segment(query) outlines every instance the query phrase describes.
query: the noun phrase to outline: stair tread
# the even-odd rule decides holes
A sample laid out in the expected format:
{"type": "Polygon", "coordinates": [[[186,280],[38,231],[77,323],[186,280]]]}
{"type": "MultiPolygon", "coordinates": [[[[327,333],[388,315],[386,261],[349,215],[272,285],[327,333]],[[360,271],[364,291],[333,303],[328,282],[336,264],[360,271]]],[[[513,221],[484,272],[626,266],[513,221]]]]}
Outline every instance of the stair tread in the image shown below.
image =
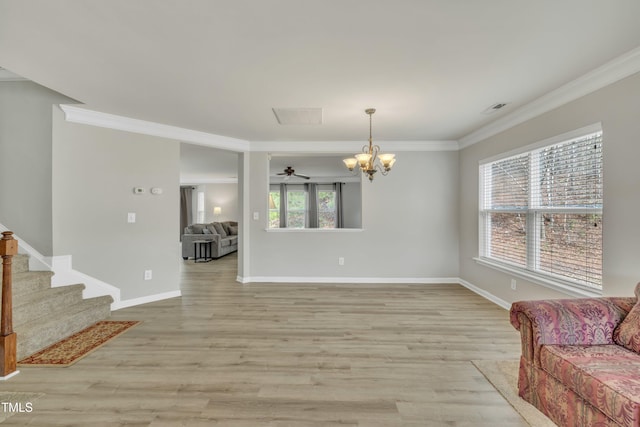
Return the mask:
{"type": "Polygon", "coordinates": [[[19,360],[45,348],[101,320],[107,319],[110,315],[110,303],[114,300],[109,296],[101,296],[81,301],[68,307],[66,311],[57,313],[48,319],[42,318],[24,324],[15,328],[18,338],[18,347],[17,356],[19,360]]]}
{"type": "Polygon", "coordinates": [[[25,271],[23,272],[12,272],[13,282],[15,283],[17,280],[27,278],[35,275],[39,275],[43,276],[47,275],[52,277],[55,274],[51,271],[25,271]]]}
{"type": "MultiPolygon", "coordinates": [[[[103,304],[110,304],[113,300],[111,296],[101,296],[87,299],[85,299],[66,308],[68,309],[60,312],[48,319],[43,321],[42,317],[25,323],[20,326],[20,330],[23,334],[28,330],[43,328],[48,325],[57,323],[66,318],[71,317],[76,314],[81,312],[103,304]]],[[[20,332],[17,329],[16,332],[20,332]]]]}
{"type": "MultiPolygon", "coordinates": [[[[29,256],[25,254],[18,254],[12,258],[12,285],[14,316],[14,329],[18,337],[17,356],[19,360],[71,335],[101,320],[108,318],[111,312],[110,308],[113,298],[109,295],[83,299],[82,292],[85,288],[85,284],[73,284],[65,286],[51,287],[52,271],[29,271],[29,256]]],[[[3,267],[0,261],[0,273],[3,267]]]]}
{"type": "Polygon", "coordinates": [[[14,309],[28,304],[32,304],[37,300],[56,296],[62,294],[75,292],[84,290],[85,285],[81,284],[76,284],[72,285],[55,287],[51,287],[27,293],[17,295],[13,301],[14,309]]]}

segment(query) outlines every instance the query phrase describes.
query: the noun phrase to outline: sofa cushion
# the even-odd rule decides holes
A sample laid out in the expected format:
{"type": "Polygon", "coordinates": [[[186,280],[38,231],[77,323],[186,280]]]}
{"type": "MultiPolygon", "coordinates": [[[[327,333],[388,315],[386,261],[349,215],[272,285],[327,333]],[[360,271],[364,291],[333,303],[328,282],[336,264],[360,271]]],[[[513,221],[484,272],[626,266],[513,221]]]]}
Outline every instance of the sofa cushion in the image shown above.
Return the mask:
{"type": "Polygon", "coordinates": [[[222,225],[223,224],[217,223],[219,222],[214,222],[213,225],[218,234],[222,236],[223,237],[227,237],[227,234],[222,225]]]}
{"type": "Polygon", "coordinates": [[[238,235],[238,226],[231,226],[230,224],[228,234],[231,235],[238,235]]]}
{"type": "Polygon", "coordinates": [[[229,227],[231,227],[230,226],[228,222],[223,222],[221,223],[220,223],[227,234],[227,235],[231,235],[229,227]]]}
{"type": "Polygon", "coordinates": [[[613,338],[616,343],[624,347],[637,353],[640,353],[640,283],[636,285],[635,294],[638,301],[623,320],[614,331],[613,338]]]}
{"type": "Polygon", "coordinates": [[[230,241],[230,245],[236,245],[237,243],[238,237],[236,236],[230,236],[226,239],[230,241]]]}
{"type": "Polygon", "coordinates": [[[617,345],[598,345],[590,346],[568,345],[544,345],[541,350],[541,368],[585,400],[622,426],[637,426],[640,420],[640,355],[617,345]]]}
{"type": "Polygon", "coordinates": [[[211,230],[209,230],[209,229],[205,227],[205,228],[202,229],[203,234],[212,234],[211,230]]]}
{"type": "Polygon", "coordinates": [[[231,243],[230,239],[221,239],[220,242],[220,246],[223,247],[230,246],[231,244],[231,243]]]}
{"type": "Polygon", "coordinates": [[[203,234],[203,232],[202,230],[207,226],[204,224],[193,224],[189,227],[192,229],[194,235],[195,234],[203,234]]]}

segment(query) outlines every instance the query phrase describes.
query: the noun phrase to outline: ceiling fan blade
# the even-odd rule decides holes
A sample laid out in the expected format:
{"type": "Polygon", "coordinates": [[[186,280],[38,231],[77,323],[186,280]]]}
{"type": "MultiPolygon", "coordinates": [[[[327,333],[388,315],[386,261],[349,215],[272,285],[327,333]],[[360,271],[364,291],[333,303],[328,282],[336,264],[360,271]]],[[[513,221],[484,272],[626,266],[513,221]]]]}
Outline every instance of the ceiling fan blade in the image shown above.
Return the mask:
{"type": "Polygon", "coordinates": [[[306,175],[300,174],[294,174],[296,173],[292,174],[297,177],[299,177],[305,179],[310,179],[310,177],[306,175]]]}
{"type": "Polygon", "coordinates": [[[289,175],[285,172],[281,172],[283,173],[278,173],[275,175],[289,175]]]}

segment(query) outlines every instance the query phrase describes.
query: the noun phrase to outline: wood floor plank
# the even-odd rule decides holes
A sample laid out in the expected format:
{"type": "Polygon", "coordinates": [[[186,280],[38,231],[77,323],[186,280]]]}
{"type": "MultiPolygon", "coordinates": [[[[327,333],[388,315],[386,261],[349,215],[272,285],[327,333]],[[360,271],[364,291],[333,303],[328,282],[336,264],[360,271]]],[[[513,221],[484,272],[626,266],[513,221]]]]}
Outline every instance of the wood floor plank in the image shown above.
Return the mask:
{"type": "Polygon", "coordinates": [[[520,349],[517,332],[509,325],[507,312],[458,285],[346,284],[240,284],[236,282],[236,254],[208,263],[183,262],[181,277],[182,297],[115,311],[112,318],[144,322],[68,368],[21,368],[21,374],[0,386],[4,390],[42,392],[46,394],[34,403],[33,412],[16,414],[3,423],[8,426],[217,426],[318,427],[331,426],[378,427],[527,425],[469,361],[476,359],[517,359],[520,349]]]}

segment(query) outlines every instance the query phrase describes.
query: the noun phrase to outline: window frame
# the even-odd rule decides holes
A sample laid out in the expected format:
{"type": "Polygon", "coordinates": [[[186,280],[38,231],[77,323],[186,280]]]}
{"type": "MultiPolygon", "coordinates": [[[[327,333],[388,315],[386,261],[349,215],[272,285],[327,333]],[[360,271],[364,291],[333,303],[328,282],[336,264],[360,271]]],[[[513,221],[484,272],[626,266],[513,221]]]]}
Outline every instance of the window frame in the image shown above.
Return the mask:
{"type": "Polygon", "coordinates": [[[478,257],[474,258],[478,263],[559,291],[575,296],[595,296],[602,295],[602,286],[593,285],[545,271],[540,270],[541,253],[540,248],[541,243],[539,222],[543,214],[603,214],[603,207],[544,207],[539,204],[539,193],[536,183],[540,181],[537,168],[530,168],[528,179],[529,183],[528,204],[527,208],[495,209],[487,209],[486,205],[485,172],[485,167],[496,162],[524,155],[529,155],[529,165],[533,165],[544,148],[581,139],[597,133],[603,133],[601,123],[597,123],[547,139],[479,161],[478,204],[478,257]],[[491,213],[520,213],[526,215],[526,258],[524,268],[518,264],[488,256],[491,221],[491,213]]]}

